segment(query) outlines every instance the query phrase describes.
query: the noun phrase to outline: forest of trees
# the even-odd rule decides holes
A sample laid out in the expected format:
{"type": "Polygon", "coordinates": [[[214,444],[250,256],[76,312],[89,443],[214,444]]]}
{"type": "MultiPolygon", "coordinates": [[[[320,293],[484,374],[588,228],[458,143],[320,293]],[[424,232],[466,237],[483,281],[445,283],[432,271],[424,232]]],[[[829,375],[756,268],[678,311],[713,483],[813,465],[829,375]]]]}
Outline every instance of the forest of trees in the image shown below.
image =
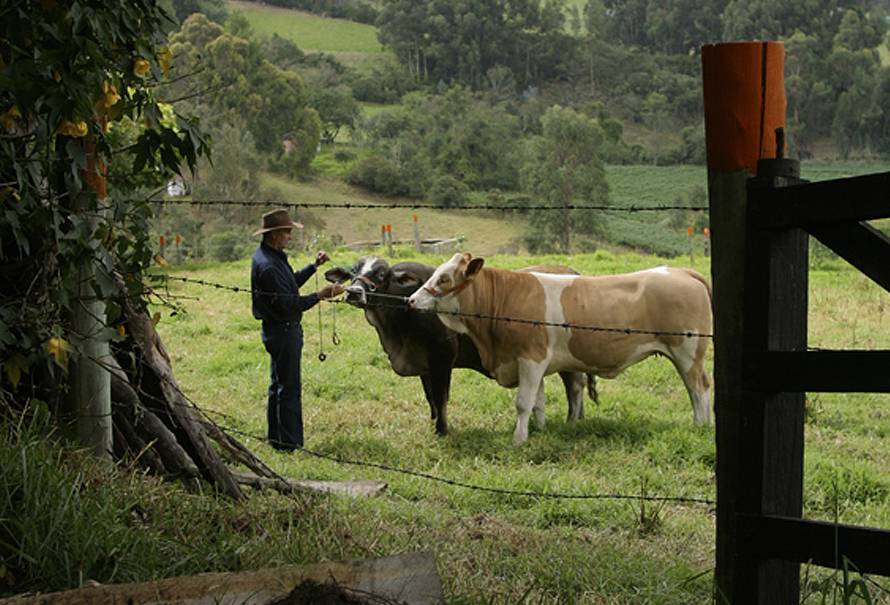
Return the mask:
{"type": "MultiPolygon", "coordinates": [[[[565,174],[571,167],[553,164],[561,144],[551,138],[573,123],[592,138],[572,142],[586,150],[591,168],[605,164],[702,164],[705,158],[700,75],[700,48],[705,43],[747,39],[772,39],[785,41],[789,152],[794,157],[890,157],[890,66],[882,64],[881,53],[890,54],[890,3],[886,0],[667,0],[588,0],[584,3],[556,0],[276,0],[273,4],[374,22],[386,50],[373,63],[357,67],[342,64],[332,55],[300,51],[299,41],[255,36],[243,15],[227,13],[223,0],[166,0],[180,25],[169,33],[176,60],[168,96],[200,118],[216,143],[215,167],[203,164],[196,194],[254,200],[260,195],[258,171],[272,169],[293,178],[309,178],[319,145],[334,144],[346,181],[377,193],[422,198],[447,206],[497,199],[566,201],[555,183],[535,166],[547,166],[551,174],[565,174]],[[390,103],[394,108],[362,117],[361,102],[390,103]]],[[[554,247],[570,246],[559,221],[551,221],[542,232],[554,247]]],[[[576,200],[594,197],[609,203],[604,184],[572,188],[576,200]]],[[[576,225],[583,232],[594,235],[598,225],[576,225]]]]}

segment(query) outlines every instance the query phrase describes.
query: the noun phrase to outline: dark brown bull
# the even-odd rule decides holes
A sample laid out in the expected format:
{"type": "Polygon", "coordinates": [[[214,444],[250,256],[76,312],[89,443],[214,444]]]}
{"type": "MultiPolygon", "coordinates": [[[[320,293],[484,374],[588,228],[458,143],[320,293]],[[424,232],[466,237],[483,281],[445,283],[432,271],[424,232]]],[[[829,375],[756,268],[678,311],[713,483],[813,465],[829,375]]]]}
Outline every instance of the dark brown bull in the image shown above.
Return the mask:
{"type": "MultiPolygon", "coordinates": [[[[491,378],[481,362],[477,349],[468,336],[448,329],[435,314],[410,311],[404,301],[433,275],[434,267],[412,262],[399,263],[391,267],[385,259],[371,256],[361,258],[351,267],[338,267],[328,270],[324,275],[329,281],[340,283],[351,282],[346,291],[346,302],[364,309],[367,321],[375,328],[394,371],[401,376],[420,376],[438,435],[448,434],[446,410],[449,397],[452,368],[469,368],[491,378]]],[[[594,376],[581,373],[561,372],[560,376],[564,384],[568,401],[568,419],[573,420],[583,418],[583,395],[585,383],[591,398],[597,401],[594,376]]],[[[529,267],[537,272],[576,273],[569,268],[556,266],[529,267]]]]}

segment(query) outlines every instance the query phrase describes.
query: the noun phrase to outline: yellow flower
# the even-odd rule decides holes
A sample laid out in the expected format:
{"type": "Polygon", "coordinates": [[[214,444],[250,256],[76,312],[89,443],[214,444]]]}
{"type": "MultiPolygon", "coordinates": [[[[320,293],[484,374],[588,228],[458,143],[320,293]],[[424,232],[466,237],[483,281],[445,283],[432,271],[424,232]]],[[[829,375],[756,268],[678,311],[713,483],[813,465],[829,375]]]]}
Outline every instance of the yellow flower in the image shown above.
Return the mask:
{"type": "Polygon", "coordinates": [[[122,324],[121,324],[117,326],[117,331],[120,337],[125,337],[126,335],[126,330],[124,325],[122,324]]]}
{"type": "Polygon", "coordinates": [[[157,55],[157,60],[160,67],[165,77],[168,73],[172,63],[173,57],[172,53],[169,48],[165,46],[161,50],[157,55]]]}
{"type": "Polygon", "coordinates": [[[85,121],[72,122],[67,120],[64,120],[57,130],[57,134],[63,135],[76,138],[85,136],[88,132],[88,128],[85,121]]]}
{"type": "Polygon", "coordinates": [[[0,116],[0,122],[6,130],[11,131],[15,125],[15,120],[21,117],[20,109],[15,105],[14,105],[0,116]]]}
{"type": "Polygon", "coordinates": [[[116,88],[113,84],[106,80],[103,84],[103,95],[102,102],[105,108],[109,108],[116,104],[121,98],[116,88]]]}
{"type": "Polygon", "coordinates": [[[145,77],[150,69],[150,64],[148,60],[143,58],[135,59],[133,70],[134,74],[139,77],[145,77]]]}
{"type": "Polygon", "coordinates": [[[57,364],[67,369],[68,363],[68,354],[69,346],[66,340],[59,337],[52,337],[47,341],[46,348],[49,354],[53,357],[57,364]]]}

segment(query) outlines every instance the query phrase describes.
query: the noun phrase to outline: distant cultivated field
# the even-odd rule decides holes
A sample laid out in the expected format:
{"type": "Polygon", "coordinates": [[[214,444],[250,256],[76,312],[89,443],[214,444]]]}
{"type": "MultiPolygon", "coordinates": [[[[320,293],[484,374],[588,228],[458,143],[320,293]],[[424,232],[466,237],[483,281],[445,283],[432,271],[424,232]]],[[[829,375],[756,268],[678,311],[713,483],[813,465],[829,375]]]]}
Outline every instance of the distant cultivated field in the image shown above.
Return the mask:
{"type": "Polygon", "coordinates": [[[256,33],[270,36],[274,34],[294,41],[301,49],[312,52],[324,52],[332,54],[345,63],[350,64],[363,63],[371,60],[385,51],[377,39],[376,29],[372,26],[341,19],[326,18],[306,12],[264,5],[259,3],[236,0],[229,0],[227,4],[230,10],[240,12],[246,17],[256,33]]]}
{"type": "MultiPolygon", "coordinates": [[[[633,165],[629,166],[610,166],[606,169],[611,201],[614,206],[707,206],[706,198],[694,200],[690,197],[696,189],[707,192],[707,169],[703,166],[663,166],[633,165]]],[[[604,213],[606,228],[606,239],[610,242],[666,256],[688,254],[689,244],[687,227],[696,224],[694,213],[668,212],[604,213]]],[[[808,161],[801,164],[802,177],[812,181],[834,179],[890,170],[887,162],[848,162],[808,161]]],[[[702,234],[699,228],[694,236],[696,249],[701,250],[702,234]]]]}
{"type": "MultiPolygon", "coordinates": [[[[413,239],[413,215],[418,214],[422,238],[463,238],[465,249],[484,254],[521,250],[521,239],[527,223],[520,217],[480,211],[454,211],[390,209],[327,209],[320,207],[309,211],[325,222],[323,233],[307,232],[307,237],[328,240],[335,235],[347,242],[378,239],[381,224],[392,224],[396,239],[413,239]]],[[[705,166],[608,166],[606,170],[612,206],[625,207],[708,205],[706,199],[693,200],[690,196],[696,190],[707,191],[707,174],[705,166]]],[[[603,246],[616,251],[631,248],[667,257],[689,254],[687,227],[696,221],[695,214],[680,211],[631,212],[602,211],[604,225],[603,246]]],[[[285,201],[313,204],[410,204],[413,200],[388,198],[371,194],[333,179],[320,178],[307,182],[298,182],[268,174],[263,177],[263,186],[277,189],[285,201]]],[[[845,177],[889,170],[890,165],[872,162],[805,162],[802,166],[803,177],[814,181],[845,177]]],[[[693,244],[696,256],[703,251],[703,235],[698,228],[693,244]]]]}

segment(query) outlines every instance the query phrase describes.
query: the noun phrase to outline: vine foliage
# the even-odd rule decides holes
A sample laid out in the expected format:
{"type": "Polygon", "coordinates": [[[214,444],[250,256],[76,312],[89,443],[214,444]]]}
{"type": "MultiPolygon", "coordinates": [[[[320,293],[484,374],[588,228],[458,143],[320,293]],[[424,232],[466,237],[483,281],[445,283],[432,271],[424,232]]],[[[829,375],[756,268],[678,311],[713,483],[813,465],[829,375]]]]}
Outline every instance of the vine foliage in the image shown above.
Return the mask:
{"type": "Polygon", "coordinates": [[[0,278],[0,404],[7,406],[33,399],[51,402],[65,387],[69,356],[76,360],[78,337],[120,338],[123,330],[117,327],[122,296],[141,301],[144,290],[139,274],[152,260],[148,226],[152,211],[148,203],[128,201],[164,184],[171,174],[194,169],[198,157],[210,151],[196,121],[177,115],[156,93],[173,60],[163,32],[171,18],[152,0],[21,0],[0,4],[0,278]],[[80,302],[78,268],[89,258],[99,265],[89,291],[108,302],[106,327],[101,335],[72,335],[71,313],[80,302]],[[97,175],[109,169],[107,198],[96,195],[97,175]]]}

